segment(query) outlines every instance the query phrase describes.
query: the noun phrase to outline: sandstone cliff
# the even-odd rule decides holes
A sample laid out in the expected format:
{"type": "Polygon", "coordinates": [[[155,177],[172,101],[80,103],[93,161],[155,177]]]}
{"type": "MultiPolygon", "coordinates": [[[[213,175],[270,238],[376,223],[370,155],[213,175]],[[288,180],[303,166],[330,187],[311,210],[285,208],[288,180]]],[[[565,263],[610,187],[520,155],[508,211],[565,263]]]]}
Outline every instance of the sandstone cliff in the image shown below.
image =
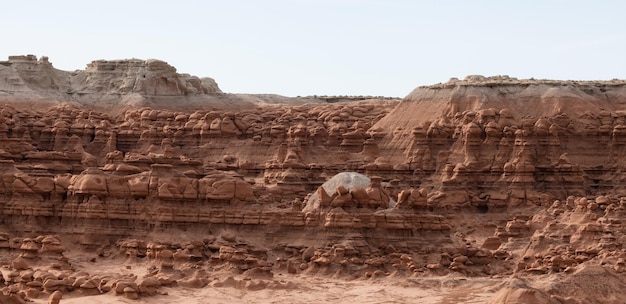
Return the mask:
{"type": "MultiPolygon", "coordinates": [[[[459,189],[483,192],[495,190],[501,194],[516,188],[543,193],[553,198],[561,198],[571,195],[590,195],[606,193],[620,194],[622,146],[621,133],[625,122],[626,92],[623,80],[593,82],[530,80],[519,80],[506,77],[482,78],[475,76],[462,81],[452,80],[448,83],[415,89],[388,115],[380,120],[373,128],[381,130],[386,134],[379,144],[379,150],[399,168],[423,172],[425,181],[433,188],[459,189]]],[[[526,200],[536,195],[525,195],[526,200]]]]}
{"type": "Polygon", "coordinates": [[[161,287],[243,286],[247,289],[284,287],[272,274],[327,276],[344,279],[394,277],[429,278],[450,275],[510,279],[493,300],[577,303],[599,303],[624,298],[607,291],[584,293],[573,287],[590,278],[601,280],[616,290],[623,287],[626,254],[623,218],[626,208],[623,162],[626,130],[626,83],[622,81],[579,82],[477,77],[416,89],[402,100],[374,99],[333,103],[307,103],[271,96],[224,97],[214,82],[182,74],[162,61],[93,61],[85,71],[70,73],[54,69],[47,60],[16,56],[0,64],[0,96],[6,103],[0,112],[0,251],[5,295],[40,298],[76,290],[88,294],[110,293],[133,299],[159,294],[161,287]],[[147,275],[93,274],[74,268],[67,247],[88,253],[91,259],[131,267],[146,265],[147,275]],[[207,272],[224,272],[237,278],[211,281],[207,272]],[[94,101],[125,105],[124,109],[93,108],[94,101]],[[539,278],[555,282],[551,289],[532,283],[539,278]],[[33,108],[23,107],[25,101],[47,100],[33,108]],[[180,101],[180,107],[158,103],[165,99],[180,101]],[[190,95],[206,102],[188,106],[190,95]],[[141,98],[136,108],[125,98],[141,98]]]}
{"type": "Polygon", "coordinates": [[[224,94],[213,79],[208,77],[201,78],[187,74],[178,73],[176,68],[163,61],[154,59],[96,60],[88,64],[84,70],[77,70],[72,72],[55,69],[46,56],[37,59],[35,55],[11,56],[5,61],[0,61],[0,101],[20,104],[24,106],[34,107],[43,103],[52,104],[65,103],[110,111],[115,108],[120,109],[141,106],[152,106],[160,108],[197,109],[204,107],[233,108],[252,107],[256,104],[266,102],[313,103],[322,101],[315,98],[286,98],[278,95],[224,94]]]}

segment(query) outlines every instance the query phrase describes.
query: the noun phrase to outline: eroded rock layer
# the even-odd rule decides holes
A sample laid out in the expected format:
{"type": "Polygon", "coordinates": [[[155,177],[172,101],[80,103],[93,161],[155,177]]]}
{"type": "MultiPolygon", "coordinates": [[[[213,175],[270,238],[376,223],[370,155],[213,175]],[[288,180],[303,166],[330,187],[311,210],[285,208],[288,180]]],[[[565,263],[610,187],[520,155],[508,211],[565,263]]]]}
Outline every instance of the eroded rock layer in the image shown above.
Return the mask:
{"type": "Polygon", "coordinates": [[[516,278],[497,295],[507,301],[533,296],[538,302],[599,303],[615,299],[611,293],[586,295],[568,287],[547,289],[530,285],[532,276],[565,275],[575,285],[582,276],[607,277],[616,289],[624,283],[625,259],[623,161],[626,145],[626,82],[577,82],[474,77],[416,89],[403,100],[375,99],[335,103],[255,104],[242,101],[242,107],[214,103],[203,107],[142,106],[110,111],[61,100],[24,108],[24,95],[72,91],[97,99],[103,91],[119,94],[102,98],[120,105],[130,93],[143,97],[203,95],[220,92],[215,83],[176,73],[173,67],[159,61],[95,61],[83,72],[73,74],[52,69],[45,59],[14,57],[0,66],[0,95],[7,101],[0,112],[0,247],[5,296],[60,299],[61,294],[77,290],[87,294],[114,293],[131,299],[159,294],[161,287],[239,286],[250,290],[286,287],[272,279],[273,273],[327,275],[339,278],[370,278],[390,276],[425,277],[456,273],[466,276],[516,278]],[[94,261],[148,266],[146,276],[78,272],[66,250],[67,246],[90,253],[94,261]],[[211,281],[208,272],[228,272],[234,277],[211,281]]]}
{"type": "Polygon", "coordinates": [[[16,103],[24,107],[39,107],[44,104],[51,105],[65,103],[92,109],[103,109],[111,113],[119,113],[134,107],[149,106],[174,109],[220,109],[233,108],[237,109],[253,107],[257,104],[290,102],[294,104],[299,103],[317,103],[325,101],[317,98],[288,98],[283,96],[267,94],[230,94],[222,93],[217,84],[212,78],[206,77],[201,78],[187,74],[177,72],[176,68],[163,61],[154,59],[145,60],[137,59],[115,60],[95,60],[86,65],[85,69],[71,72],[55,69],[46,56],[38,59],[34,54],[23,56],[11,56],[5,61],[0,61],[0,102],[16,103]]]}

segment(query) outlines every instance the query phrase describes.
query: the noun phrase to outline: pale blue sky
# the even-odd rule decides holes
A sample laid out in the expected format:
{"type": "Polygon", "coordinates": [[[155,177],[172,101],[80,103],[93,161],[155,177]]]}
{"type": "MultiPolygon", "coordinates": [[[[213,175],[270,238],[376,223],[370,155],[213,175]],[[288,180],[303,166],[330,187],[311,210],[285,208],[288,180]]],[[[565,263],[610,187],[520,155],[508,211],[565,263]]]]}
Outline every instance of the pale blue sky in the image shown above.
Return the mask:
{"type": "Polygon", "coordinates": [[[154,58],[167,61],[183,73],[213,77],[226,93],[275,93],[289,96],[306,95],[369,95],[404,96],[417,86],[447,81],[451,77],[462,78],[469,74],[494,75],[504,74],[517,78],[598,79],[626,78],[626,1],[568,1],[562,0],[520,1],[301,0],[227,1],[154,1],[111,0],[105,1],[32,0],[28,1],[7,1],[0,6],[0,26],[2,38],[0,60],[5,60],[9,55],[30,54],[49,56],[55,67],[66,70],[82,69],[94,59],[154,58]]]}

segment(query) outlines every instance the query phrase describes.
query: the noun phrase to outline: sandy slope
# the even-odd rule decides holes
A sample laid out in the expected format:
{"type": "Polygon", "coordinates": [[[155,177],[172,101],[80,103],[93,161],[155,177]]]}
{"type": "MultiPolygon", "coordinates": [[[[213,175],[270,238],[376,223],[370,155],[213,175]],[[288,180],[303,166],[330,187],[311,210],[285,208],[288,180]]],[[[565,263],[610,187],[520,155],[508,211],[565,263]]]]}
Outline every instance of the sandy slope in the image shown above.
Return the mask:
{"type": "MultiPolygon", "coordinates": [[[[222,303],[226,304],[241,303],[335,303],[358,303],[362,304],[389,303],[487,303],[495,294],[492,288],[501,282],[496,279],[480,279],[452,278],[448,277],[427,279],[403,279],[363,280],[347,281],[313,277],[300,277],[286,276],[282,278],[278,276],[277,280],[293,282],[295,286],[288,289],[266,289],[255,291],[244,290],[232,287],[207,287],[199,289],[183,288],[163,288],[169,294],[136,300],[131,300],[109,294],[83,297],[64,298],[60,303],[86,303],[95,304],[118,303],[222,303]]],[[[47,303],[43,300],[36,300],[35,303],[47,303]]]]}
{"type": "MultiPolygon", "coordinates": [[[[79,292],[67,293],[60,302],[64,304],[152,303],[209,303],[213,304],[258,303],[274,304],[323,303],[365,304],[386,303],[423,303],[427,304],[478,303],[488,303],[509,278],[470,278],[454,272],[445,276],[433,276],[409,277],[392,274],[374,278],[342,276],[327,274],[320,275],[292,274],[277,269],[272,278],[252,278],[226,270],[209,272],[211,282],[207,286],[200,288],[188,288],[179,286],[159,288],[159,295],[132,300],[111,292],[99,295],[84,295],[79,292]],[[248,282],[256,283],[255,287],[245,286],[248,282]]],[[[119,259],[108,260],[98,263],[91,263],[87,254],[75,252],[69,254],[77,271],[81,270],[100,275],[113,274],[128,276],[134,275],[140,277],[147,274],[151,264],[140,261],[133,263],[119,259]]],[[[33,303],[48,303],[45,298],[33,299],[33,303]]]]}

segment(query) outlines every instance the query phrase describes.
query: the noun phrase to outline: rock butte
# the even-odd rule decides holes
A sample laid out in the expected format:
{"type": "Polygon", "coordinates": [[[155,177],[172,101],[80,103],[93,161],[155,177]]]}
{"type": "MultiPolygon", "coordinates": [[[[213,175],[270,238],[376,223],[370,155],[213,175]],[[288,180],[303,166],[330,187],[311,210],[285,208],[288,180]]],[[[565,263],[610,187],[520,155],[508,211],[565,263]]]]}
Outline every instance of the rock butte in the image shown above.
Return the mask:
{"type": "Polygon", "coordinates": [[[58,304],[64,295],[112,294],[132,300],[164,294],[163,287],[236,287],[248,290],[288,288],[288,276],[326,276],[346,280],[404,276],[413,280],[453,275],[475,278],[498,278],[502,281],[492,303],[623,303],[626,271],[626,227],[622,221],[626,213],[626,81],[558,81],[474,76],[416,89],[403,99],[355,97],[291,98],[274,95],[226,94],[211,80],[178,73],[170,64],[156,60],[92,61],[85,70],[67,72],[55,69],[46,57],[27,55],[0,61],[0,168],[0,279],[4,284],[0,302],[42,298],[58,304]],[[145,274],[93,273],[77,266],[86,255],[91,263],[145,268],[145,274]],[[550,286],[532,285],[540,278],[553,282],[550,286]],[[589,288],[589,281],[606,286],[589,288]],[[285,275],[281,281],[273,278],[275,274],[285,275]]]}

